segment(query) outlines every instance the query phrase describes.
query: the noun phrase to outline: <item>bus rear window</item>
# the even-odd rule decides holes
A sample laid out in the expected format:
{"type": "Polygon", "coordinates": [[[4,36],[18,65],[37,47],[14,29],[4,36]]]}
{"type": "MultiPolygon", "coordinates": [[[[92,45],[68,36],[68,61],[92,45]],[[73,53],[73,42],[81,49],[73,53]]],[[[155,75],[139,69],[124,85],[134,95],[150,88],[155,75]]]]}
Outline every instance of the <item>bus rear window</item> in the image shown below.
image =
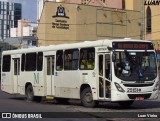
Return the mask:
{"type": "Polygon", "coordinates": [[[3,62],[2,71],[5,72],[10,72],[11,60],[11,56],[9,55],[4,55],[3,58],[3,62]]]}

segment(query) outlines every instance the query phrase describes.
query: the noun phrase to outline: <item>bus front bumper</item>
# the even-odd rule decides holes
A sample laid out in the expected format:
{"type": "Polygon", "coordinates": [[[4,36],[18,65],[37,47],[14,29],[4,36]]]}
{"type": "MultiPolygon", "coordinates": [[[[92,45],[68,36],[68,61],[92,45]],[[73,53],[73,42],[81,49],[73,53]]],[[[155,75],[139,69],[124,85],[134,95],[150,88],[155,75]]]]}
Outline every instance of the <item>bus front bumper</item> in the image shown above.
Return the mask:
{"type": "Polygon", "coordinates": [[[154,91],[150,92],[146,92],[145,94],[145,92],[141,93],[132,93],[120,92],[116,90],[112,90],[111,100],[112,102],[116,101],[120,101],[135,100],[140,100],[153,99],[157,99],[158,98],[159,90],[154,91]]]}

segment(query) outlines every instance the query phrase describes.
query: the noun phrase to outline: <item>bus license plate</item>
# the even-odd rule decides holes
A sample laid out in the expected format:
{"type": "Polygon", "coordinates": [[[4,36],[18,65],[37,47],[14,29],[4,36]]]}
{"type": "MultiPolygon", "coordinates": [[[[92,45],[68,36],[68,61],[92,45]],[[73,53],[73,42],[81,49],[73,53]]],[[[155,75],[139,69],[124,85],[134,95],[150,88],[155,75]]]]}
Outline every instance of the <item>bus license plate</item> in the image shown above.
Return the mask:
{"type": "Polygon", "coordinates": [[[144,100],[144,97],[136,97],[135,101],[136,100],[144,100]]]}

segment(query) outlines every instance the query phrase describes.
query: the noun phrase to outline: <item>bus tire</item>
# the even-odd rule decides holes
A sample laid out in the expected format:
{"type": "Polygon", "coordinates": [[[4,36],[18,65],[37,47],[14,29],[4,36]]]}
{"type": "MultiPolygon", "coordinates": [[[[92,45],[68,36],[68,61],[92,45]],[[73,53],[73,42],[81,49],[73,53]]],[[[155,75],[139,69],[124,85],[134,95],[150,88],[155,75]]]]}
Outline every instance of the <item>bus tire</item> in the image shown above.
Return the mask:
{"type": "Polygon", "coordinates": [[[32,85],[31,84],[27,86],[26,91],[26,95],[27,101],[33,101],[34,99],[34,93],[32,85]]]}
{"type": "Polygon", "coordinates": [[[134,100],[129,100],[131,101],[120,101],[117,103],[121,106],[125,107],[129,107],[133,104],[134,100]]]}
{"type": "Polygon", "coordinates": [[[90,87],[88,87],[84,89],[81,93],[81,102],[83,106],[92,108],[98,105],[98,101],[94,101],[93,98],[92,93],[90,87]]]}

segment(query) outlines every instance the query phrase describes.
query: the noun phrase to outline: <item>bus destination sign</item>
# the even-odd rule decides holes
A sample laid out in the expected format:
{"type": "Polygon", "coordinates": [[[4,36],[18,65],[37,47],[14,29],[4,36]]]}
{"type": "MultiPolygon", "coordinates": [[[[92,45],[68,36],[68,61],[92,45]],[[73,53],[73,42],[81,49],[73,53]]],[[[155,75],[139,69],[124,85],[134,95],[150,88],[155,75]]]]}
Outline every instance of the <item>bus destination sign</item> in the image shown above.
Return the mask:
{"type": "Polygon", "coordinates": [[[136,50],[153,50],[154,48],[153,49],[153,44],[145,42],[113,42],[113,48],[116,49],[121,49],[136,50]]]}

